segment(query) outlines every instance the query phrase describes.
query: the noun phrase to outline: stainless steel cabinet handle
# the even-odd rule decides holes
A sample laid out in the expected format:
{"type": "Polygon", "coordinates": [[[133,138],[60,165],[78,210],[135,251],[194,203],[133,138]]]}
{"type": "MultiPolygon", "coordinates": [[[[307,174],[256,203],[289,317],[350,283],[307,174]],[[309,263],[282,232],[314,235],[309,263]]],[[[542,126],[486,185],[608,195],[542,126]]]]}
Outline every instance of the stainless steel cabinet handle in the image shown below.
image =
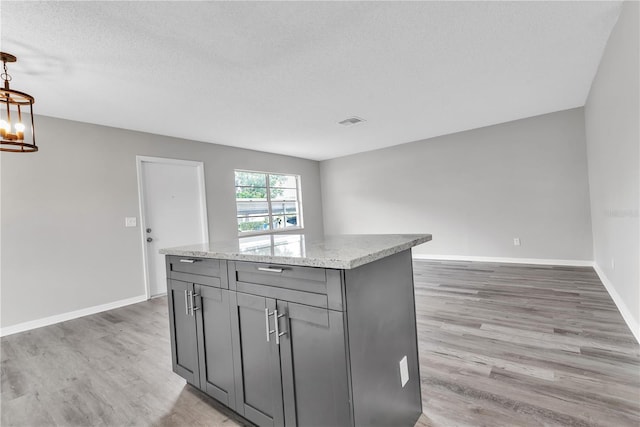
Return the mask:
{"type": "Polygon", "coordinates": [[[279,329],[279,319],[285,316],[285,314],[282,314],[278,315],[278,312],[276,308],[273,313],[274,314],[275,328],[275,334],[276,344],[280,346],[280,337],[286,334],[287,333],[286,331],[280,332],[279,329]]]}
{"type": "Polygon", "coordinates": [[[195,312],[196,311],[200,309],[200,307],[196,307],[195,304],[195,297],[197,297],[201,294],[196,293],[192,293],[190,294],[191,302],[191,316],[194,316],[195,312]]]}
{"type": "Polygon", "coordinates": [[[267,308],[265,308],[265,325],[266,337],[266,341],[268,342],[270,341],[269,322],[269,309],[267,308]]]}
{"type": "MultiPolygon", "coordinates": [[[[266,341],[270,343],[270,334],[271,334],[277,331],[273,330],[270,330],[269,320],[269,316],[273,315],[274,313],[275,312],[269,313],[269,308],[265,308],[265,319],[266,337],[266,341]]],[[[276,327],[277,329],[277,324],[276,327]]]]}
{"type": "MultiPolygon", "coordinates": [[[[279,337],[283,336],[288,333],[286,332],[288,331],[278,332],[276,339],[276,340],[279,345],[279,337]]],[[[275,320],[276,318],[276,324],[278,323],[278,319],[286,316],[283,314],[277,315],[277,311],[276,310],[276,315],[275,320]]]]}
{"type": "Polygon", "coordinates": [[[283,272],[283,268],[262,267],[261,267],[256,268],[260,271],[275,273],[281,273],[283,272]]]}
{"type": "Polygon", "coordinates": [[[197,261],[198,260],[190,259],[180,259],[180,261],[178,262],[185,263],[193,263],[197,261]]]}
{"type": "Polygon", "coordinates": [[[185,312],[188,317],[189,314],[189,305],[188,292],[185,288],[184,294],[185,304],[185,312]]]}
{"type": "Polygon", "coordinates": [[[279,345],[279,332],[277,308],[276,310],[275,308],[274,312],[275,330],[275,334],[276,344],[279,345]]]}

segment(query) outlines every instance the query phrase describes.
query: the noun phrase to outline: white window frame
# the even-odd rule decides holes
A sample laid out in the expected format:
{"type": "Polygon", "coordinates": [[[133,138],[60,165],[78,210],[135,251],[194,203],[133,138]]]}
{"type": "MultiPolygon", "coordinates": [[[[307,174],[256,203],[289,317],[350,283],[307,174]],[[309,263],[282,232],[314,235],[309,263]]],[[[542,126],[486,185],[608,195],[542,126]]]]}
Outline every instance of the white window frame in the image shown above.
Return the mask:
{"type": "MultiPolygon", "coordinates": [[[[265,174],[266,186],[266,199],[268,211],[266,215],[269,219],[269,230],[243,231],[238,231],[238,237],[275,234],[304,229],[302,207],[301,176],[295,173],[279,172],[270,172],[240,169],[234,169],[234,195],[239,187],[235,185],[235,172],[243,172],[261,174],[265,174]],[[296,179],[296,192],[297,214],[297,226],[284,227],[277,229],[273,228],[273,218],[279,216],[272,213],[270,175],[283,175],[294,176],[296,179]]],[[[238,227],[238,218],[249,218],[246,216],[238,216],[238,204],[236,198],[236,227],[238,227]]]]}

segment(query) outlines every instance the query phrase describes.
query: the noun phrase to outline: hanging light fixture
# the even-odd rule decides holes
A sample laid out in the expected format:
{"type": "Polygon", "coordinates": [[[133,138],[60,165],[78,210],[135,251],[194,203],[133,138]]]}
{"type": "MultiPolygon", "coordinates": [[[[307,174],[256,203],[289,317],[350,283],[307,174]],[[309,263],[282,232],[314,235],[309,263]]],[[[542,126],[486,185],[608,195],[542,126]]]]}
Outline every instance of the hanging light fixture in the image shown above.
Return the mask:
{"type": "Polygon", "coordinates": [[[5,104],[0,106],[0,151],[17,152],[37,152],[38,148],[35,141],[34,119],[32,107],[35,100],[32,96],[22,92],[10,89],[9,84],[11,77],[7,71],[7,63],[16,62],[17,58],[13,55],[4,52],[0,52],[0,60],[2,60],[4,72],[0,76],[4,81],[4,87],[0,89],[0,103],[5,104]],[[23,121],[23,115],[29,115],[26,119],[31,122],[30,130],[25,133],[26,127],[23,121]]]}

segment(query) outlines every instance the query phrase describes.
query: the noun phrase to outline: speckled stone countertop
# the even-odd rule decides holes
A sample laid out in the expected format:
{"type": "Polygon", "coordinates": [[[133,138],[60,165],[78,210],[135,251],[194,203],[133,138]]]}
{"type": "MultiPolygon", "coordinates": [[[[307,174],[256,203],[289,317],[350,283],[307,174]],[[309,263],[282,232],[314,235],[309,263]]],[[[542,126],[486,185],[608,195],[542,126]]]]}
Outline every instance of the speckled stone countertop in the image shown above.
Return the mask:
{"type": "Polygon", "coordinates": [[[260,262],[267,263],[341,269],[352,269],[408,249],[431,240],[431,234],[347,235],[333,235],[318,239],[311,239],[302,234],[281,234],[245,237],[232,240],[161,249],[160,254],[194,257],[260,262]]]}

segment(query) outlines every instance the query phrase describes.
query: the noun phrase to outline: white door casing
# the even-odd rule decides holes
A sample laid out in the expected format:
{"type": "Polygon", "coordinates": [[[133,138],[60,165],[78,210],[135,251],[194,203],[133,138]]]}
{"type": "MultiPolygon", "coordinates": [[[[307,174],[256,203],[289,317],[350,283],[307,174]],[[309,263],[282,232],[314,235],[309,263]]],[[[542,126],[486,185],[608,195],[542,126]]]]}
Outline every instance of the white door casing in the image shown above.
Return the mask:
{"type": "Polygon", "coordinates": [[[162,248],[208,242],[208,223],[204,174],[204,167],[202,162],[140,156],[136,156],[138,179],[138,188],[141,224],[141,232],[146,290],[147,298],[166,294],[166,275],[164,255],[157,253],[162,248]]]}

